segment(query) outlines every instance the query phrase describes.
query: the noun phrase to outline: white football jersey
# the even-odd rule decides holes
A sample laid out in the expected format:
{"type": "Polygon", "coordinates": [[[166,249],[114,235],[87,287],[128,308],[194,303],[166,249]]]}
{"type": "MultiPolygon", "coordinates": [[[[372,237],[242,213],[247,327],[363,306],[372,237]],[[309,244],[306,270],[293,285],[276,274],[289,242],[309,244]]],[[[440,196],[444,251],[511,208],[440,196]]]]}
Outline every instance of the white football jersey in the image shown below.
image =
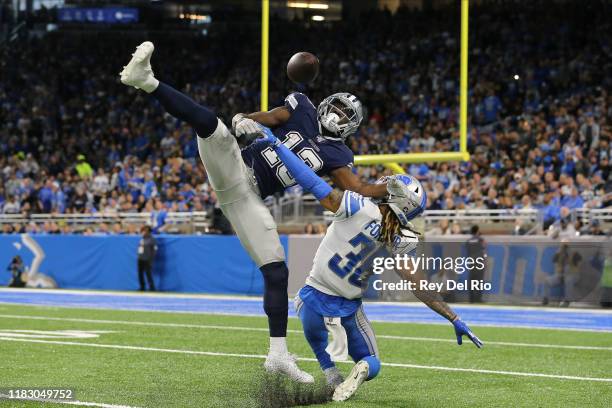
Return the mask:
{"type": "MultiPolygon", "coordinates": [[[[313,267],[305,283],[328,295],[339,296],[349,299],[360,298],[365,285],[359,278],[368,271],[362,269],[363,264],[378,250],[382,247],[383,243],[378,240],[381,230],[382,215],[377,205],[370,199],[352,191],[345,191],[340,207],[334,216],[334,220],[330,226],[317,251],[313,263],[313,267]]],[[[409,254],[414,251],[418,243],[418,236],[408,230],[405,235],[395,237],[393,248],[387,248],[387,254],[409,254]]]]}

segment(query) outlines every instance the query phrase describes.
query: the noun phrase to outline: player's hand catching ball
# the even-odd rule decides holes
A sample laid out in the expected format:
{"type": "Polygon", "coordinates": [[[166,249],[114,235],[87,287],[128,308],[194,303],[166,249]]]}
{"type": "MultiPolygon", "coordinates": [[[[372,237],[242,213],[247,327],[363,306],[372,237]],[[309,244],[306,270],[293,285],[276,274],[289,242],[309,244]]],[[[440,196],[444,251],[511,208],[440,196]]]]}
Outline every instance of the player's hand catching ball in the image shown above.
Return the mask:
{"type": "Polygon", "coordinates": [[[457,338],[457,343],[462,346],[462,336],[465,335],[479,348],[483,348],[483,342],[476,336],[473,333],[465,323],[461,319],[457,318],[452,322],[454,327],[457,338]]]}

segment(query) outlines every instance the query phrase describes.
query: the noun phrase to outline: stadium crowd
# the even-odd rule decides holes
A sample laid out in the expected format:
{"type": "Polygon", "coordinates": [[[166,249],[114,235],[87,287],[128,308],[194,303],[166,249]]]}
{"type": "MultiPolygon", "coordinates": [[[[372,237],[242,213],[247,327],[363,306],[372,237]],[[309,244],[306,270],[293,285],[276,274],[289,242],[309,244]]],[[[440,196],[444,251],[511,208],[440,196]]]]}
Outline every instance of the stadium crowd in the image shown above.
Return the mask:
{"type": "MultiPolygon", "coordinates": [[[[118,73],[137,43],[150,38],[157,46],[152,65],[157,77],[182,89],[198,101],[215,108],[228,124],[234,113],[256,111],[259,97],[258,47],[252,44],[254,26],[245,25],[199,37],[188,33],[146,35],[140,31],[57,31],[41,37],[22,38],[2,50],[0,101],[0,213],[89,213],[201,211],[213,208],[216,200],[199,159],[193,130],[169,116],[147,95],[119,84],[118,73]]],[[[424,182],[428,190],[428,209],[477,209],[538,208],[548,225],[569,219],[574,208],[602,208],[611,204],[612,112],[612,25],[601,2],[554,4],[537,2],[473,7],[471,20],[469,149],[473,157],[470,163],[431,163],[406,166],[406,170],[424,182]]],[[[349,21],[322,24],[277,21],[272,25],[270,104],[282,105],[284,96],[297,87],[288,82],[283,69],[291,53],[304,49],[317,53],[322,65],[320,77],[310,86],[296,89],[307,93],[315,104],[330,92],[349,91],[361,98],[367,111],[362,127],[347,142],[356,154],[451,151],[458,149],[458,13],[455,7],[424,13],[400,9],[395,15],[381,11],[349,21]]],[[[386,170],[379,167],[361,167],[356,170],[366,179],[375,180],[386,170]]],[[[69,226],[33,226],[37,229],[70,232],[69,226]]],[[[105,228],[110,232],[123,232],[121,225],[105,228]]],[[[16,232],[10,225],[3,232],[16,232]]]]}

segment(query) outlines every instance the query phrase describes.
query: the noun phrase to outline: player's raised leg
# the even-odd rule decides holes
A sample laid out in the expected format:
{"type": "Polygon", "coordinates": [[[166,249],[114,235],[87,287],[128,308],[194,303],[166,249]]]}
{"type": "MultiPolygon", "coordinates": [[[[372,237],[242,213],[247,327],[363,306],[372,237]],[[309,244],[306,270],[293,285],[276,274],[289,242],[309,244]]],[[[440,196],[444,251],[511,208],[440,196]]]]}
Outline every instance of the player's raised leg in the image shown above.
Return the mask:
{"type": "Polygon", "coordinates": [[[260,269],[263,275],[265,284],[264,301],[264,309],[268,317],[270,330],[270,348],[265,367],[270,371],[281,372],[298,381],[305,382],[314,382],[312,376],[300,370],[287,350],[286,337],[288,310],[288,297],[287,293],[288,269],[285,262],[284,253],[273,218],[263,203],[252,183],[252,176],[248,171],[241,156],[240,150],[234,137],[212,110],[197,103],[189,97],[168,85],[155,79],[150,62],[154,47],[151,42],[145,42],[138,46],[131,59],[120,74],[122,83],[145,91],[155,97],[171,115],[190,124],[196,131],[199,152],[210,182],[216,193],[220,207],[233,226],[242,244],[260,269]]]}
{"type": "Polygon", "coordinates": [[[217,115],[209,109],[198,104],[186,95],[176,90],[170,86],[161,82],[155,78],[150,63],[154,48],[153,43],[147,41],[139,45],[136,50],[132,55],[132,58],[124,68],[120,74],[121,82],[126,85],[141,89],[155,97],[170,114],[179,119],[187,122],[195,129],[199,137],[206,138],[213,134],[218,125],[217,115]]]}

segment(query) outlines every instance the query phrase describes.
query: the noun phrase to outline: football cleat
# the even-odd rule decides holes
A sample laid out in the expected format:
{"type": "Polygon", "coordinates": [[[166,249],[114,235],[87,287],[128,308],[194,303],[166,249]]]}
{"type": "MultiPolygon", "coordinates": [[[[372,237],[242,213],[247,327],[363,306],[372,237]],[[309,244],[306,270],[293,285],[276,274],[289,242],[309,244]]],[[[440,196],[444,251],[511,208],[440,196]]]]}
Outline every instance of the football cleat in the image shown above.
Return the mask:
{"type": "Polygon", "coordinates": [[[124,66],[120,74],[121,82],[126,85],[141,89],[148,93],[152,92],[159,86],[159,81],[154,76],[150,62],[152,54],[154,50],[154,46],[152,42],[146,41],[138,46],[132,56],[132,58],[126,66],[124,66]]]}
{"type": "Polygon", "coordinates": [[[275,354],[277,353],[268,355],[264,364],[264,368],[271,373],[278,373],[283,374],[295,381],[302,383],[314,383],[314,379],[313,376],[299,369],[296,363],[296,357],[290,353],[282,354],[275,354]]]}
{"type": "Polygon", "coordinates": [[[360,385],[366,380],[369,372],[369,365],[365,360],[361,360],[354,366],[346,380],[336,388],[332,397],[333,401],[345,401],[355,394],[360,385]]]}

